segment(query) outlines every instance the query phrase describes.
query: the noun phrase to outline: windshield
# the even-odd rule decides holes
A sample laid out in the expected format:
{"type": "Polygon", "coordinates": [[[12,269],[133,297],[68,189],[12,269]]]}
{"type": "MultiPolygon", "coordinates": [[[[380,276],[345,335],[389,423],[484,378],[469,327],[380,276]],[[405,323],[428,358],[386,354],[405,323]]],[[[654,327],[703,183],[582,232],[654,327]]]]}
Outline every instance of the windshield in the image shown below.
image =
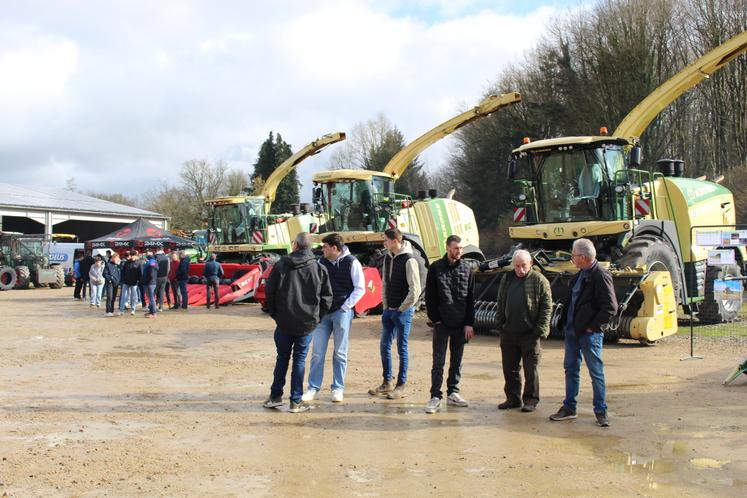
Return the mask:
{"type": "Polygon", "coordinates": [[[583,221],[605,219],[612,219],[613,211],[608,205],[610,178],[614,178],[614,172],[624,167],[622,151],[619,147],[600,148],[564,151],[554,151],[533,157],[540,180],[541,202],[540,210],[546,223],[574,221],[583,221]]]}
{"type": "Polygon", "coordinates": [[[328,224],[328,230],[339,231],[382,231],[386,224],[386,216],[381,213],[376,201],[384,191],[384,184],[392,181],[386,178],[375,177],[371,180],[346,180],[322,184],[324,208],[329,218],[328,224]]]}
{"type": "Polygon", "coordinates": [[[211,226],[216,232],[216,244],[224,244],[247,243],[250,238],[249,232],[262,227],[260,222],[264,209],[264,200],[260,198],[256,199],[247,199],[244,203],[219,205],[214,206],[211,226]]]}

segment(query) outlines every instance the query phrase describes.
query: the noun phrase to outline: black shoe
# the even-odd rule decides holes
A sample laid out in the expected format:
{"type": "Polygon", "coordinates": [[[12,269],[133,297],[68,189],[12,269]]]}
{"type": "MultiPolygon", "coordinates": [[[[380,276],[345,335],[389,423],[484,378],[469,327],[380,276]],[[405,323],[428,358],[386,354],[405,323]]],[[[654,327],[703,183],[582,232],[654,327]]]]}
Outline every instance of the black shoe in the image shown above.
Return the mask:
{"type": "Polygon", "coordinates": [[[601,412],[603,413],[595,413],[597,425],[601,427],[609,427],[609,421],[605,412],[601,412]]]}
{"type": "Polygon", "coordinates": [[[520,408],[522,407],[522,403],[518,401],[514,401],[506,400],[498,405],[498,409],[501,410],[520,408]]]}
{"type": "Polygon", "coordinates": [[[524,404],[521,409],[522,412],[532,412],[536,411],[536,405],[534,404],[524,404]]]}
{"type": "Polygon", "coordinates": [[[549,417],[551,421],[561,421],[578,418],[575,410],[571,410],[564,406],[562,406],[557,412],[549,417]]]}
{"type": "Polygon", "coordinates": [[[273,398],[271,395],[263,404],[264,409],[265,408],[276,408],[283,405],[282,397],[277,397],[273,398]]]}
{"type": "Polygon", "coordinates": [[[290,403],[289,413],[299,413],[307,411],[311,408],[310,407],[309,405],[302,401],[297,403],[292,401],[290,403]]]}

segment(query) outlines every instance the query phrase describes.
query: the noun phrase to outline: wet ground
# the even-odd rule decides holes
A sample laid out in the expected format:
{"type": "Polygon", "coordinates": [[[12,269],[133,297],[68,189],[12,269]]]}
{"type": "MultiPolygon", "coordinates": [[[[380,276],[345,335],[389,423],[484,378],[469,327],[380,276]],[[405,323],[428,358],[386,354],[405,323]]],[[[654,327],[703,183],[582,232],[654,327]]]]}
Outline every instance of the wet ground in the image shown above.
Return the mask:
{"type": "Polygon", "coordinates": [[[153,321],[138,315],[113,318],[70,298],[70,289],[1,292],[2,344],[0,351],[0,496],[183,495],[419,496],[423,495],[502,496],[747,496],[747,375],[725,388],[720,382],[746,353],[713,341],[698,346],[702,360],[680,361],[690,350],[685,338],[669,339],[652,348],[626,343],[605,348],[611,427],[603,429],[594,425],[588,376],[583,376],[578,420],[555,423],[546,418],[558,408],[563,396],[562,343],[546,341],[540,370],[542,399],[536,413],[500,412],[495,407],[503,398],[497,338],[480,336],[466,346],[461,390],[470,408],[446,408],[435,416],[423,413],[430,384],[430,331],[418,316],[411,337],[409,396],[397,401],[374,399],[364,393],[380,380],[377,317],[354,321],[344,404],[330,404],[327,388],[310,413],[295,414],[260,407],[268,394],[274,362],[273,324],[255,305],[238,305],[214,311],[165,312],[153,321]]]}

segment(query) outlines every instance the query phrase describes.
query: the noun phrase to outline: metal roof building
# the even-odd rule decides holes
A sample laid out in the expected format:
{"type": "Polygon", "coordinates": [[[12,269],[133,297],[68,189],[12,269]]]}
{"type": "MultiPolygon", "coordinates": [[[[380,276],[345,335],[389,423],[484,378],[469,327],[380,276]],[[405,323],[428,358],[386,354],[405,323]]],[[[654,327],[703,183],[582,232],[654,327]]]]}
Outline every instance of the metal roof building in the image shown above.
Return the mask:
{"type": "Polygon", "coordinates": [[[168,231],[168,217],[157,213],[96,198],[67,190],[0,183],[0,230],[28,233],[74,233],[83,241],[92,239],[110,232],[121,226],[141,217],[168,231]]]}

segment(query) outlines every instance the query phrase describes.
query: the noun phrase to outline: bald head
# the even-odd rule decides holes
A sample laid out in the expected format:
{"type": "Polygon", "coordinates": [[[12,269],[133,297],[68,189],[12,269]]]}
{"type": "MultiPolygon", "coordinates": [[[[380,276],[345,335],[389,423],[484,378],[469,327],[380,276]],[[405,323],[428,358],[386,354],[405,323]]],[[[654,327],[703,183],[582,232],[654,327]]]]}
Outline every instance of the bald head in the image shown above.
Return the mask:
{"type": "Polygon", "coordinates": [[[520,248],[519,250],[515,251],[512,257],[512,263],[516,276],[520,278],[524,278],[531,271],[532,263],[532,258],[529,252],[520,248]]]}

